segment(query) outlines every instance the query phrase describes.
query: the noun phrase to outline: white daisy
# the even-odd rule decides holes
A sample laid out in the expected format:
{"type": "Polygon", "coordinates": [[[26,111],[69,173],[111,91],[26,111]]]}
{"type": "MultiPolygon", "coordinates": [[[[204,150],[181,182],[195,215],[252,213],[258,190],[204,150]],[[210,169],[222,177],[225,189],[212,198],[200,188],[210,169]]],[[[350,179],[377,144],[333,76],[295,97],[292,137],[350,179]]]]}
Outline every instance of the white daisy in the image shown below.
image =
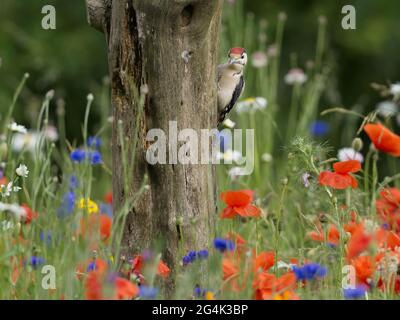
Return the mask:
{"type": "Polygon", "coordinates": [[[256,112],[256,111],[265,109],[267,107],[268,103],[266,99],[262,97],[251,97],[253,98],[248,98],[238,103],[237,108],[236,106],[236,111],[238,114],[248,112],[256,112]]]}
{"type": "Polygon", "coordinates": [[[22,164],[20,164],[16,170],[16,174],[21,177],[26,178],[28,177],[29,171],[26,165],[22,164]]]}
{"type": "Polygon", "coordinates": [[[383,117],[391,117],[398,113],[398,108],[397,104],[391,101],[382,101],[384,102],[380,102],[376,107],[376,109],[379,115],[380,115],[383,117]]]}
{"type": "Polygon", "coordinates": [[[396,82],[398,83],[391,84],[390,88],[389,89],[390,93],[396,98],[400,97],[400,82],[396,82]]]}
{"type": "Polygon", "coordinates": [[[362,163],[364,160],[364,159],[363,155],[352,148],[343,148],[338,151],[338,159],[341,161],[356,160],[362,163]]]}
{"type": "Polygon", "coordinates": [[[12,122],[8,127],[11,131],[16,132],[23,134],[26,134],[27,133],[27,129],[25,127],[14,122],[12,122]]]}
{"type": "Polygon", "coordinates": [[[6,185],[0,185],[0,193],[2,196],[3,197],[8,197],[10,196],[12,192],[17,192],[21,190],[21,187],[15,186],[14,187],[13,182],[10,182],[6,185]]]}
{"type": "Polygon", "coordinates": [[[11,142],[11,146],[12,150],[16,152],[20,152],[24,150],[33,154],[37,151],[38,147],[41,146],[41,142],[43,138],[47,139],[52,142],[58,141],[59,136],[56,128],[52,126],[48,126],[47,130],[43,133],[38,131],[29,131],[25,134],[20,133],[18,132],[13,135],[11,142]]]}

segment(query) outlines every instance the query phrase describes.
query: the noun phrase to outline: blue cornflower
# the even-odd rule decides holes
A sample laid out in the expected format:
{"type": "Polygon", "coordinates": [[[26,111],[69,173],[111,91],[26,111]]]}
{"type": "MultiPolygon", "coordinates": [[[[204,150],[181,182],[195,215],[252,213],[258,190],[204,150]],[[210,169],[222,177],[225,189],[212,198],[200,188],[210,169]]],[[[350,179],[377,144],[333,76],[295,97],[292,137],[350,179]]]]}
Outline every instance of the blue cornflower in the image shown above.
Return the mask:
{"type": "Polygon", "coordinates": [[[159,291],[159,289],[158,288],[143,286],[143,285],[139,287],[139,296],[143,298],[150,299],[155,299],[159,291]]]}
{"type": "Polygon", "coordinates": [[[183,263],[183,265],[187,265],[194,262],[196,259],[196,251],[189,251],[187,255],[183,257],[182,261],[183,263]]]}
{"type": "Polygon", "coordinates": [[[214,241],[214,247],[221,252],[229,251],[233,251],[235,247],[235,245],[233,241],[220,238],[215,238],[214,241]]]}
{"type": "Polygon", "coordinates": [[[38,267],[38,266],[43,264],[45,263],[45,259],[41,257],[33,256],[30,259],[29,264],[34,268],[38,267]]]}
{"type": "Polygon", "coordinates": [[[86,272],[95,271],[97,268],[96,262],[95,261],[91,261],[88,266],[86,270],[86,272]]]}
{"type": "Polygon", "coordinates": [[[86,158],[89,159],[90,163],[93,165],[101,164],[102,162],[102,157],[100,152],[96,150],[88,152],[88,154],[86,154],[84,150],[80,149],[75,149],[77,150],[72,151],[70,155],[71,160],[75,162],[79,163],[83,162],[86,158]]]}
{"type": "Polygon", "coordinates": [[[206,259],[208,256],[209,255],[208,250],[204,249],[205,250],[193,251],[189,251],[187,255],[184,256],[182,260],[184,266],[194,262],[197,259],[206,259]]]}
{"type": "Polygon", "coordinates": [[[50,245],[52,240],[52,233],[49,231],[43,232],[45,231],[40,231],[39,237],[42,242],[44,242],[48,245],[50,245]]]}
{"type": "Polygon", "coordinates": [[[390,230],[390,225],[387,223],[383,223],[382,226],[382,228],[386,230],[390,230]]]}
{"type": "Polygon", "coordinates": [[[350,289],[352,288],[347,289],[343,289],[343,294],[344,298],[349,300],[353,299],[364,298],[367,290],[365,286],[357,286],[356,288],[350,289]]]}
{"type": "Polygon", "coordinates": [[[61,205],[58,210],[58,216],[59,218],[63,218],[71,214],[74,208],[75,204],[75,196],[74,192],[70,191],[65,194],[61,203],[61,205]]]}
{"type": "Polygon", "coordinates": [[[319,120],[312,123],[310,127],[310,132],[313,136],[318,137],[322,137],[328,134],[330,128],[328,123],[324,121],[319,120]]]}
{"type": "Polygon", "coordinates": [[[298,281],[311,280],[318,278],[324,277],[327,273],[327,268],[316,263],[308,263],[310,264],[306,264],[301,267],[295,266],[292,268],[298,281]]]}
{"type": "Polygon", "coordinates": [[[89,158],[92,165],[94,165],[101,164],[102,162],[102,157],[100,153],[101,152],[95,151],[91,151],[93,152],[89,152],[89,158]]]}
{"type": "Polygon", "coordinates": [[[197,257],[200,259],[207,259],[209,255],[209,254],[208,250],[204,249],[205,250],[201,250],[197,252],[197,257]]]}
{"type": "Polygon", "coordinates": [[[70,153],[70,157],[72,161],[80,163],[81,162],[85,160],[85,151],[81,149],[75,149],[70,153]]]}
{"type": "Polygon", "coordinates": [[[69,188],[72,190],[78,188],[79,184],[79,182],[78,178],[74,175],[72,175],[69,180],[69,188]]]}
{"type": "Polygon", "coordinates": [[[101,145],[101,139],[98,137],[94,136],[90,136],[88,139],[87,143],[88,147],[96,149],[99,149],[101,145]]]}
{"type": "Polygon", "coordinates": [[[194,296],[197,297],[201,298],[205,296],[205,295],[208,290],[200,288],[201,287],[197,286],[194,289],[194,296]]]}

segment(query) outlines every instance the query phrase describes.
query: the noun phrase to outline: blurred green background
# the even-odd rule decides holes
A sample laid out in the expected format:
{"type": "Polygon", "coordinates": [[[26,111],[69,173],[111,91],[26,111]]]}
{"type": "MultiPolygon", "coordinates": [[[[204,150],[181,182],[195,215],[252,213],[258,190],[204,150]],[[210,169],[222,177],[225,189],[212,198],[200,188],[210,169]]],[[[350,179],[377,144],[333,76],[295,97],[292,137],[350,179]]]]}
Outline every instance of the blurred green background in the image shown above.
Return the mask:
{"type": "MultiPolygon", "coordinates": [[[[55,89],[56,99],[63,98],[66,103],[67,136],[72,140],[80,138],[87,92],[98,92],[102,85],[107,74],[106,46],[104,36],[87,25],[84,1],[46,0],[0,0],[0,56],[2,60],[0,71],[0,111],[2,115],[10,104],[13,93],[24,73],[29,72],[31,76],[17,105],[16,120],[28,126],[36,119],[43,96],[49,89],[55,89]],[[41,7],[46,4],[55,5],[57,12],[57,29],[46,31],[41,28],[41,7]]],[[[243,16],[258,22],[267,20],[267,42],[274,37],[278,12],[286,12],[287,18],[284,35],[281,65],[281,79],[290,68],[290,58],[293,52],[297,53],[298,65],[304,69],[308,60],[314,57],[319,16],[327,17],[327,59],[332,69],[327,88],[322,99],[320,108],[335,106],[351,107],[359,103],[372,110],[380,99],[379,94],[369,87],[371,82],[384,83],[389,80],[393,82],[400,80],[400,56],[399,52],[400,34],[400,0],[359,0],[355,1],[327,0],[244,0],[243,16]],[[355,5],[357,12],[357,29],[345,31],[341,27],[341,7],[347,4],[355,5]]],[[[96,127],[96,119],[101,116],[96,109],[96,100],[91,115],[91,125],[96,127]]],[[[288,101],[290,92],[280,89],[281,100],[288,101]]],[[[232,5],[233,0],[225,0],[225,6],[232,5]]],[[[241,46],[239,42],[231,46],[241,46]]],[[[259,41],[255,35],[254,43],[259,41]]]]}

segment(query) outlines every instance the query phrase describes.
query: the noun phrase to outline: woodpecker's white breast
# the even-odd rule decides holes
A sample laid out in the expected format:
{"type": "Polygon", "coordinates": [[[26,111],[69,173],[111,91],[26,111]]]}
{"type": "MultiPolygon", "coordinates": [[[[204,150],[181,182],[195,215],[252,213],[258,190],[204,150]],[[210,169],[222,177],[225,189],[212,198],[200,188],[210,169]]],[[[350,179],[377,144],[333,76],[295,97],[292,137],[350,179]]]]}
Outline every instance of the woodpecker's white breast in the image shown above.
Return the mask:
{"type": "Polygon", "coordinates": [[[232,100],[233,94],[236,88],[239,83],[243,73],[243,67],[238,65],[232,64],[223,64],[218,67],[218,110],[220,111],[224,109],[232,100]]]}

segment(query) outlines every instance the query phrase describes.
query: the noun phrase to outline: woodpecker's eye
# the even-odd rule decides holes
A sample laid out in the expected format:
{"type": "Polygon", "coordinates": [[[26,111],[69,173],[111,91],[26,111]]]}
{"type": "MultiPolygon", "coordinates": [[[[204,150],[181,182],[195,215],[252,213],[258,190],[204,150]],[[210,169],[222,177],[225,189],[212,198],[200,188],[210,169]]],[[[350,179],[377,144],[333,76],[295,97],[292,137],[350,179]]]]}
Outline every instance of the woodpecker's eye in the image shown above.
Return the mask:
{"type": "Polygon", "coordinates": [[[242,54],[241,59],[244,59],[244,55],[243,56],[242,54]]]}

